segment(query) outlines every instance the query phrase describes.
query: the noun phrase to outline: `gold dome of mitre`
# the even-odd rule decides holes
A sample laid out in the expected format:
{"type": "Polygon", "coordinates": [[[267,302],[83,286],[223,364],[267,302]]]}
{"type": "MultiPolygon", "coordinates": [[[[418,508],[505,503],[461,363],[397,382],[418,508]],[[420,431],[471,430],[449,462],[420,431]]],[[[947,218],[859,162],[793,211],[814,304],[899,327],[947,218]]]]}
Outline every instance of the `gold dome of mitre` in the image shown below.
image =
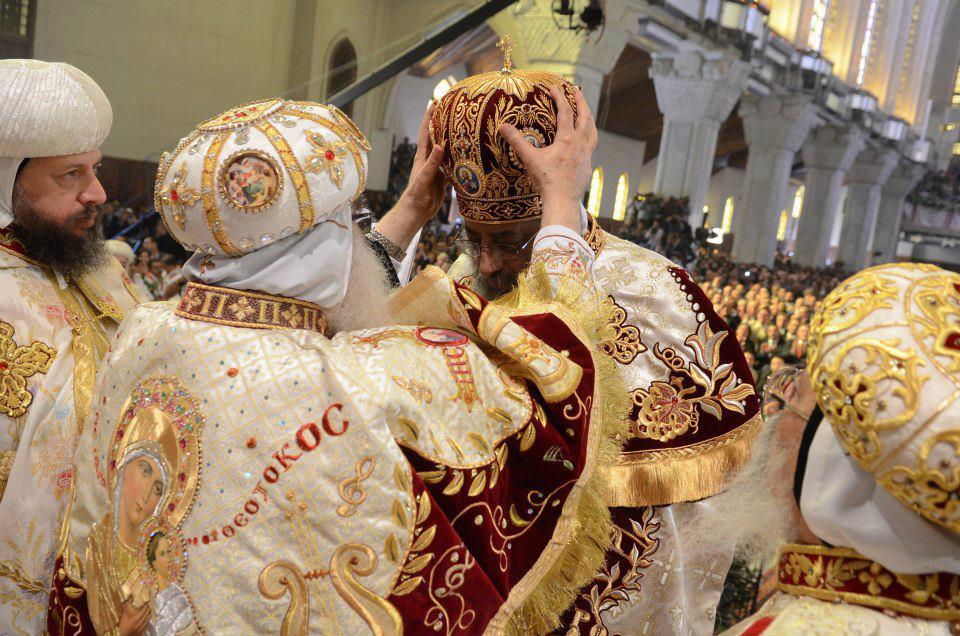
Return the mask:
{"type": "Polygon", "coordinates": [[[894,497],[929,520],[960,534],[960,275],[930,265],[902,263],[868,268],[846,280],[828,295],[811,323],[808,368],[821,410],[849,455],[894,497]]]}

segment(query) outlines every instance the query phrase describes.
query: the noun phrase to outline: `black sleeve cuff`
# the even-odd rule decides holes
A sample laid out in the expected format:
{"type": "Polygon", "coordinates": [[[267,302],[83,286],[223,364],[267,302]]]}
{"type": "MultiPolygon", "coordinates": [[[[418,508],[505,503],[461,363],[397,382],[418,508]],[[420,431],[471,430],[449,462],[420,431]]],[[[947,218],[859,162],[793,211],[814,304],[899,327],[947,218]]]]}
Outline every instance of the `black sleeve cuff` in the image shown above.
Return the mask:
{"type": "Polygon", "coordinates": [[[395,288],[400,286],[397,272],[394,267],[390,256],[382,246],[376,242],[366,239],[368,244],[373,250],[388,276],[391,286],[395,288]]]}

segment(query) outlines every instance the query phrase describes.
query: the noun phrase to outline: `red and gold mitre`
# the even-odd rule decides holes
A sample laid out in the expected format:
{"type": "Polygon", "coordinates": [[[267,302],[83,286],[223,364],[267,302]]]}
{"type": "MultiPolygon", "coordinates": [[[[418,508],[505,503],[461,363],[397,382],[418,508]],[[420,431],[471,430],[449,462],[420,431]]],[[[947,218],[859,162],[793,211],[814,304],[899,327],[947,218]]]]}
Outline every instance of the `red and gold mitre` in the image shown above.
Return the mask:
{"type": "Polygon", "coordinates": [[[576,113],[575,95],[576,87],[559,75],[545,71],[526,71],[513,68],[510,56],[510,40],[506,38],[498,44],[504,51],[504,67],[498,71],[471,76],[458,83],[438,102],[430,126],[432,142],[446,149],[440,171],[453,184],[462,216],[469,220],[487,223],[504,223],[536,218],[541,215],[541,201],[521,163],[499,131],[500,124],[513,124],[529,142],[538,147],[552,144],[557,130],[557,108],[548,90],[553,84],[561,88],[576,113]]]}

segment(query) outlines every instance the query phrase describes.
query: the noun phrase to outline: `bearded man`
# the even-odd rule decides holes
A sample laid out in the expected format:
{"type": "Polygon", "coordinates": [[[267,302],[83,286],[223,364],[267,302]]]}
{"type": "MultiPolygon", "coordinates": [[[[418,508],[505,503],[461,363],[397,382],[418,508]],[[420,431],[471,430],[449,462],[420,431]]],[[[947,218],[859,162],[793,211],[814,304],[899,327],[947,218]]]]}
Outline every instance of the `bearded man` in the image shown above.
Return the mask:
{"type": "Polygon", "coordinates": [[[756,614],[725,632],[731,636],[809,633],[906,635],[921,634],[955,634],[960,621],[960,358],[957,317],[960,313],[960,275],[921,262],[876,266],[857,273],[832,290],[812,319],[810,349],[806,370],[785,369],[770,378],[765,394],[766,428],[775,429],[774,442],[756,471],[736,478],[750,478],[749,518],[758,535],[748,545],[768,558],[779,547],[773,570],[774,593],[756,614]]]}
{"type": "Polygon", "coordinates": [[[90,77],[70,65],[29,60],[0,60],[0,290],[0,464],[0,622],[6,631],[37,633],[42,629],[62,517],[72,493],[72,463],[76,437],[89,408],[95,371],[120,320],[138,301],[118,263],[105,251],[96,215],[106,196],[96,174],[101,156],[99,148],[109,133],[113,115],[106,96],[90,77]]]}
{"type": "MultiPolygon", "coordinates": [[[[565,620],[569,627],[588,633],[598,629],[625,633],[709,633],[713,628],[715,609],[738,537],[729,516],[708,499],[722,490],[727,474],[744,464],[760,426],[758,399],[741,348],[704,293],[683,269],[659,255],[605,233],[578,203],[578,230],[597,255],[594,274],[612,319],[606,328],[603,350],[617,365],[617,375],[626,383],[633,406],[628,437],[618,465],[609,471],[609,503],[617,526],[606,564],[595,582],[585,587],[565,620]]],[[[503,70],[465,78],[437,102],[430,115],[428,154],[442,153],[440,170],[454,189],[465,224],[457,240],[461,256],[448,271],[451,277],[485,297],[493,299],[510,290],[530,261],[532,241],[551,193],[535,186],[550,178],[546,165],[532,162],[534,156],[561,138],[561,114],[569,103],[578,116],[587,110],[578,89],[554,73],[513,69],[507,48],[503,70]]],[[[590,156],[565,156],[568,162],[590,162],[590,156]]],[[[563,258],[571,249],[562,245],[552,256],[563,258]]]]}
{"type": "Polygon", "coordinates": [[[564,154],[589,155],[596,133],[585,116],[575,128],[569,106],[556,150],[529,157],[532,164],[552,164],[539,188],[553,192],[533,247],[536,266],[512,304],[491,304],[448,279],[411,284],[418,307],[445,293],[443,304],[429,304],[436,322],[385,326],[387,281],[377,256],[352,224],[353,206],[365,183],[367,141],[350,120],[334,106],[272,99],[237,107],[203,123],[160,161],[155,201],[172,236],[195,253],[183,269],[189,281],[180,303],[142,305],[126,319],[98,381],[94,411],[77,450],[77,494],[49,618],[51,633],[79,620],[83,631],[106,633],[359,633],[548,632],[602,560],[611,523],[603,499],[604,467],[613,462],[626,408],[622,390],[607,397],[608,359],[593,352],[603,327],[602,308],[589,287],[593,253],[572,228],[589,165],[555,161],[564,154]],[[253,199],[227,186],[233,174],[250,168],[276,187],[253,199]],[[561,247],[572,248],[566,258],[553,255],[561,247]]]}

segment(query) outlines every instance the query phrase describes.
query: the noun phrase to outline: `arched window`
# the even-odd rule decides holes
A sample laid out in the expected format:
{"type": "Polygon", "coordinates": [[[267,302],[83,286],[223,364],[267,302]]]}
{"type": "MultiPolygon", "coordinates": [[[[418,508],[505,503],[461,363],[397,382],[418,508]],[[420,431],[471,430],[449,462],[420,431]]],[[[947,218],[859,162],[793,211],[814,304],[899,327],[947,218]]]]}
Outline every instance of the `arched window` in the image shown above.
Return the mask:
{"type": "Polygon", "coordinates": [[[861,46],[856,83],[860,87],[863,83],[865,77],[872,47],[877,17],[878,7],[878,0],[870,0],[868,14],[863,36],[863,41],[861,46]]]}
{"type": "Polygon", "coordinates": [[[800,185],[797,189],[795,193],[792,209],[792,217],[795,219],[800,217],[803,205],[805,193],[805,185],[800,185]]]}
{"type": "Polygon", "coordinates": [[[731,230],[734,211],[734,196],[729,196],[725,201],[723,211],[721,226],[721,232],[724,234],[729,234],[731,230]]]}
{"type": "MultiPolygon", "coordinates": [[[[347,87],[356,81],[357,73],[357,57],[355,49],[349,39],[343,38],[334,48],[329,60],[326,91],[326,97],[328,98],[347,87]]],[[[353,113],[353,102],[342,107],[345,114],[352,117],[353,113]]]]}
{"type": "Polygon", "coordinates": [[[955,80],[954,86],[951,99],[951,105],[955,107],[960,107],[960,65],[958,65],[955,80]]]}
{"type": "Polygon", "coordinates": [[[617,186],[613,216],[613,220],[620,221],[624,220],[626,211],[629,193],[629,178],[627,173],[624,172],[619,175],[617,186]]]}
{"type": "Polygon", "coordinates": [[[456,78],[452,75],[448,75],[436,84],[433,91],[433,99],[439,100],[451,90],[458,82],[456,78]]]}
{"type": "Polygon", "coordinates": [[[807,40],[807,45],[810,49],[819,53],[822,49],[823,39],[830,2],[830,0],[813,0],[809,29],[807,40]]]}
{"type": "Polygon", "coordinates": [[[594,171],[592,176],[588,199],[587,208],[588,212],[595,217],[599,216],[600,205],[602,196],[603,184],[603,173],[602,168],[598,166],[594,171]]]}
{"type": "Polygon", "coordinates": [[[777,234],[777,240],[781,241],[785,240],[787,227],[789,216],[788,212],[785,208],[781,213],[778,225],[777,234]]]}

